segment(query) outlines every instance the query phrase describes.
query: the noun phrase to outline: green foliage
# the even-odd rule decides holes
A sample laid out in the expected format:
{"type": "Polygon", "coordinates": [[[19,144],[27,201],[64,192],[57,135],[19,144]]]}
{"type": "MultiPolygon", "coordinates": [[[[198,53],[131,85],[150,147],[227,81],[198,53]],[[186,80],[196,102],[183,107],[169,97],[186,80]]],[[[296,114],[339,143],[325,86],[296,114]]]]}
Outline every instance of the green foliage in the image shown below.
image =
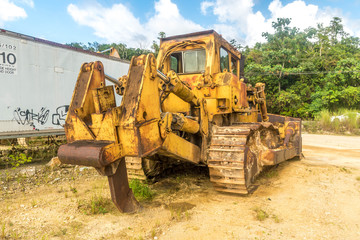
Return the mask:
{"type": "Polygon", "coordinates": [[[319,122],[320,127],[325,130],[330,130],[331,128],[331,123],[332,123],[331,119],[331,115],[329,111],[327,110],[322,110],[317,116],[316,114],[315,120],[319,122]]]}
{"type": "Polygon", "coordinates": [[[91,201],[85,200],[78,200],[78,209],[84,213],[84,214],[89,215],[104,214],[109,212],[109,209],[112,205],[110,199],[105,198],[102,196],[98,195],[94,195],[90,200],[91,201]]]}
{"type": "Polygon", "coordinates": [[[332,112],[341,108],[360,109],[360,59],[359,38],[353,37],[345,32],[340,18],[336,17],[330,21],[329,26],[318,24],[317,28],[309,28],[303,31],[290,26],[291,20],[283,17],[273,23],[274,33],[263,33],[266,43],[257,43],[253,48],[246,51],[247,59],[245,71],[251,83],[266,82],[267,103],[269,112],[304,118],[313,118],[325,108],[332,112]]]}
{"type": "Polygon", "coordinates": [[[32,161],[32,157],[28,157],[23,153],[16,152],[13,154],[9,155],[5,161],[6,161],[7,165],[11,165],[12,169],[15,169],[21,165],[28,163],[30,163],[32,161]]]}
{"type": "MultiPolygon", "coordinates": [[[[73,42],[65,45],[67,45],[76,48],[96,52],[101,52],[105,50],[109,49],[113,47],[117,50],[119,54],[121,59],[128,60],[132,60],[130,59],[134,56],[138,56],[143,54],[154,53],[156,57],[158,53],[160,48],[158,43],[154,40],[151,47],[152,51],[148,49],[146,49],[141,46],[138,48],[129,48],[126,44],[122,43],[101,44],[97,42],[93,42],[93,43],[88,42],[87,44],[77,42],[73,42]]],[[[158,37],[158,39],[165,38],[166,36],[165,32],[159,32],[158,37]]],[[[104,54],[108,55],[110,53],[108,52],[104,53],[104,54]]]]}
{"type": "Polygon", "coordinates": [[[256,214],[256,219],[260,221],[263,221],[269,217],[269,214],[264,210],[259,207],[255,207],[253,210],[256,214]]]}
{"type": "Polygon", "coordinates": [[[150,200],[154,197],[154,193],[151,190],[147,184],[141,182],[140,180],[136,179],[131,179],[129,185],[133,192],[136,199],[140,201],[149,200],[150,200]]]}

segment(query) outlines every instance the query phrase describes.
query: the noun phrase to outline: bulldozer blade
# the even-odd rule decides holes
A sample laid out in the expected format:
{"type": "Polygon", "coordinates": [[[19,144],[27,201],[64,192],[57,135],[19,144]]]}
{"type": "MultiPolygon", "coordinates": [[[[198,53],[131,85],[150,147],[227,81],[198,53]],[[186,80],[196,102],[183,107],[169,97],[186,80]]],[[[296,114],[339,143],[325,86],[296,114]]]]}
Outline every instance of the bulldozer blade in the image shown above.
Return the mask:
{"type": "Polygon", "coordinates": [[[108,180],[111,194],[112,201],[121,212],[129,213],[137,211],[140,207],[140,205],[134,196],[133,192],[129,186],[126,167],[125,158],[122,158],[114,175],[108,176],[108,180]]]}

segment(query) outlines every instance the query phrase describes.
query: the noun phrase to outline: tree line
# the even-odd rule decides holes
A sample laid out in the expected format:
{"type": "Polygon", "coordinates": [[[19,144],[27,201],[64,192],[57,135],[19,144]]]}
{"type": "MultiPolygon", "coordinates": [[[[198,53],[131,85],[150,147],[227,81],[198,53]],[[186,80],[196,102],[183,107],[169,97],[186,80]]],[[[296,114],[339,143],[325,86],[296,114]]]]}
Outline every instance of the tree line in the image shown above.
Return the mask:
{"type": "MultiPolygon", "coordinates": [[[[351,35],[345,31],[341,18],[336,17],[331,20],[329,27],[319,23],[316,27],[311,27],[302,31],[295,27],[290,27],[291,19],[287,18],[280,18],[271,24],[275,33],[266,32],[261,35],[267,40],[263,43],[256,43],[254,47],[243,46],[233,39],[229,42],[246,56],[245,69],[245,75],[251,83],[262,82],[266,83],[267,104],[269,112],[303,118],[312,118],[323,109],[335,111],[341,108],[360,109],[360,39],[351,35]]],[[[97,52],[113,47],[117,49],[121,58],[130,60],[132,56],[153,52],[157,55],[159,48],[158,42],[154,40],[150,50],[141,48],[130,48],[123,44],[100,44],[96,42],[87,44],[77,43],[71,43],[67,45],[97,52]]],[[[166,36],[164,32],[159,32],[159,39],[166,36]]]]}

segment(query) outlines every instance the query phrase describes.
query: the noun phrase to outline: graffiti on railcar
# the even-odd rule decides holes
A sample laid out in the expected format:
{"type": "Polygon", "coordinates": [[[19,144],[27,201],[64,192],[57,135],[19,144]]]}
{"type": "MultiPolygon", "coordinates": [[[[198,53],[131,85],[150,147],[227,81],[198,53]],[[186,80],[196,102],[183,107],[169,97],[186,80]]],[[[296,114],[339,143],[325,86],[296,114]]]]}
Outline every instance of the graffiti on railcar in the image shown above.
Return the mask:
{"type": "Polygon", "coordinates": [[[50,113],[50,110],[45,107],[41,107],[40,110],[33,109],[29,109],[18,107],[13,111],[14,118],[18,124],[23,125],[27,125],[31,126],[35,130],[37,130],[36,125],[44,125],[48,122],[50,114],[51,116],[51,124],[57,126],[63,126],[65,123],[66,116],[69,109],[69,105],[63,105],[56,108],[53,114],[50,113]]]}
{"type": "Polygon", "coordinates": [[[14,117],[18,124],[24,125],[28,125],[36,123],[43,125],[47,122],[49,116],[50,110],[43,107],[38,111],[34,111],[34,109],[21,109],[19,106],[18,108],[14,110],[14,117]]]}
{"type": "Polygon", "coordinates": [[[69,105],[62,105],[64,106],[59,106],[56,110],[54,114],[52,114],[52,124],[54,125],[58,125],[63,126],[65,123],[65,121],[69,107],[69,105]]]}

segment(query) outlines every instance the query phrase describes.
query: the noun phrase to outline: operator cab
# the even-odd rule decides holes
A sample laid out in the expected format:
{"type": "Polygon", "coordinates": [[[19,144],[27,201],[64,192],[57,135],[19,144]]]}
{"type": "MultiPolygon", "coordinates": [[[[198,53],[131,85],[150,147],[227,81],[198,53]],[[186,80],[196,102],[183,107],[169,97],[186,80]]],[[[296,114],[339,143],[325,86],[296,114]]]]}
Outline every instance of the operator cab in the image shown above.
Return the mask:
{"type": "Polygon", "coordinates": [[[161,71],[166,74],[171,70],[178,74],[181,80],[187,83],[192,88],[197,87],[201,85],[204,86],[208,84],[211,77],[214,79],[216,74],[227,72],[233,74],[235,78],[240,79],[244,77],[243,70],[243,59],[240,52],[239,52],[220,35],[213,30],[206,31],[189,34],[174,36],[166,38],[162,38],[160,44],[160,49],[157,61],[157,68],[161,71]]]}

